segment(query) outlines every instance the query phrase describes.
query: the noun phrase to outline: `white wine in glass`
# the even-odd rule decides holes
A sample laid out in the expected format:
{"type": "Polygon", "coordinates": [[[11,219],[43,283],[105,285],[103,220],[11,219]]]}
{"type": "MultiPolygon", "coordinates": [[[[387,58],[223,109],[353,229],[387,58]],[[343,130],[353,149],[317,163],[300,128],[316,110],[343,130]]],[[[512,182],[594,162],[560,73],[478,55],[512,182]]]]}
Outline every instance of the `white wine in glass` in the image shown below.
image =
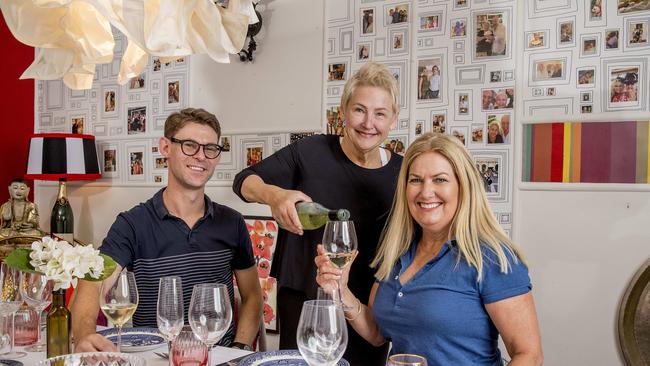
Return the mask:
{"type": "Polygon", "coordinates": [[[208,365],[210,365],[211,357],[211,349],[225,334],[229,329],[232,318],[232,309],[227,286],[223,284],[211,283],[206,284],[199,284],[194,286],[188,314],[189,323],[196,337],[208,346],[208,365]]]}
{"type": "Polygon", "coordinates": [[[307,363],[311,366],[325,366],[334,365],[341,359],[346,348],[348,339],[347,326],[341,306],[332,300],[311,300],[303,303],[303,306],[297,331],[297,343],[299,351],[307,363]]]}
{"type": "MultiPolygon", "coordinates": [[[[350,264],[358,247],[357,237],[353,221],[329,221],[325,226],[322,243],[325,254],[335,266],[342,269],[350,264]]],[[[340,286],[340,281],[338,287],[338,298],[341,299],[340,286]]],[[[349,309],[344,306],[344,311],[349,309]]]]}
{"type": "Polygon", "coordinates": [[[100,292],[100,307],[105,316],[115,325],[118,331],[117,346],[118,353],[120,352],[121,342],[121,333],[123,325],[130,320],[137,308],[139,301],[139,297],[134,274],[124,269],[117,277],[114,283],[110,284],[110,278],[103,282],[100,292]]]}

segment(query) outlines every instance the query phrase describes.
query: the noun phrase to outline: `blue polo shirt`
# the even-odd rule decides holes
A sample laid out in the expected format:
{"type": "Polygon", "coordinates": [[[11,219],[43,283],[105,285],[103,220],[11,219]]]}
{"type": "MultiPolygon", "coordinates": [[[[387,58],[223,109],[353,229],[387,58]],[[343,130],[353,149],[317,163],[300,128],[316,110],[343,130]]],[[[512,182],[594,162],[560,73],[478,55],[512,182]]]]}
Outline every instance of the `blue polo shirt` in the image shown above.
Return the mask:
{"type": "MultiPolygon", "coordinates": [[[[186,323],[193,285],[203,283],[221,283],[227,285],[232,304],[234,298],[233,285],[233,270],[249,268],[255,264],[250,239],[243,217],[235,210],[213,202],[205,195],[205,212],[203,217],[191,228],[181,219],[169,213],[162,200],[163,188],[147,201],[125,212],[120,213],[110,229],[100,248],[101,252],[113,258],[119,265],[134,272],[139,294],[139,305],[133,317],[133,326],[157,327],[156,309],[159,278],[166,276],[180,276],[182,280],[185,317],[186,323]]],[[[218,344],[228,346],[234,337],[233,325],[218,344]]]]}
{"type": "Polygon", "coordinates": [[[498,332],[485,309],[486,304],[526,293],[532,289],[527,267],[520,261],[514,262],[513,257],[506,253],[512,269],[508,274],[501,273],[496,255],[483,245],[483,279],[477,284],[477,270],[469,266],[463,258],[458,261],[459,251],[454,240],[445,243],[437,256],[427,263],[409,282],[402,286],[398,278],[411,264],[415,255],[418,243],[414,241],[409,250],[398,260],[388,280],[380,282],[373,306],[373,314],[384,337],[392,342],[392,354],[413,353],[426,357],[429,366],[445,365],[502,365],[501,356],[498,346],[498,332]]]}

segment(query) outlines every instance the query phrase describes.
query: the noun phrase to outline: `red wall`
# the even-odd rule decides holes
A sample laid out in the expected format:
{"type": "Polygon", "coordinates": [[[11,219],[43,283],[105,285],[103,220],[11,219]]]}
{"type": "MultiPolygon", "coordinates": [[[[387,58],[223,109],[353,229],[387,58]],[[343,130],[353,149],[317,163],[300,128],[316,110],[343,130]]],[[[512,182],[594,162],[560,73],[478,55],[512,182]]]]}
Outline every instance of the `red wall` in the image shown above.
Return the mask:
{"type": "MultiPolygon", "coordinates": [[[[19,42],[13,37],[6,24],[4,18],[0,16],[0,50],[4,56],[0,57],[0,80],[2,81],[0,91],[0,109],[2,113],[0,120],[0,204],[9,198],[7,188],[12,178],[21,178],[26,172],[29,136],[34,132],[34,79],[19,80],[19,77],[34,59],[34,49],[19,42]]],[[[33,188],[29,200],[33,200],[33,188]]],[[[29,186],[33,187],[33,182],[28,182],[29,186]]]]}

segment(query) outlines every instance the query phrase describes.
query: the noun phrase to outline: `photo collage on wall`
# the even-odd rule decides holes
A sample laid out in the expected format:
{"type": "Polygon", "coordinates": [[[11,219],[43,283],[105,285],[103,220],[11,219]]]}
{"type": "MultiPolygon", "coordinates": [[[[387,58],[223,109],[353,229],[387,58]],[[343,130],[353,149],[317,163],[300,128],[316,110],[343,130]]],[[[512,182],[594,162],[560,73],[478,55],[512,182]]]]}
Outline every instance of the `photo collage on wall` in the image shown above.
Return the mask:
{"type": "MultiPolygon", "coordinates": [[[[515,31],[517,4],[515,0],[444,1],[432,0],[403,1],[345,0],[328,0],[329,16],[327,24],[326,48],[327,52],[326,108],[323,118],[327,133],[341,135],[345,124],[340,109],[340,100],[345,82],[366,62],[373,61],[386,65],[397,79],[400,91],[400,111],[397,124],[382,145],[398,154],[403,154],[414,139],[427,132],[445,133],[455,137],[485,164],[484,172],[477,166],[479,173],[492,181],[485,189],[495,211],[505,215],[508,220],[499,220],[506,230],[511,229],[512,193],[512,138],[515,127],[514,105],[517,94],[515,87],[515,31]]],[[[538,34],[535,46],[549,35],[538,34]]]]}

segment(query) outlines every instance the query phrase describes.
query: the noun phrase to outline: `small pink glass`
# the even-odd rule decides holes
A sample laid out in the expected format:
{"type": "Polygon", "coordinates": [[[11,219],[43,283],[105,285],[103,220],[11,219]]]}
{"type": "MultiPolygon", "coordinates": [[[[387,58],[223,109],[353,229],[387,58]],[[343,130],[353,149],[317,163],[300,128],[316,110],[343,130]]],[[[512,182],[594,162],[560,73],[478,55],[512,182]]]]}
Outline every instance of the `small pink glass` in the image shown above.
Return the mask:
{"type": "Polygon", "coordinates": [[[172,366],[206,366],[208,359],[208,348],[202,341],[197,338],[191,330],[182,330],[172,343],[171,353],[172,366]]]}
{"type": "Polygon", "coordinates": [[[37,314],[32,308],[24,307],[17,311],[14,316],[15,328],[14,327],[15,339],[15,346],[25,346],[35,344],[38,340],[38,318],[37,314]]]}

